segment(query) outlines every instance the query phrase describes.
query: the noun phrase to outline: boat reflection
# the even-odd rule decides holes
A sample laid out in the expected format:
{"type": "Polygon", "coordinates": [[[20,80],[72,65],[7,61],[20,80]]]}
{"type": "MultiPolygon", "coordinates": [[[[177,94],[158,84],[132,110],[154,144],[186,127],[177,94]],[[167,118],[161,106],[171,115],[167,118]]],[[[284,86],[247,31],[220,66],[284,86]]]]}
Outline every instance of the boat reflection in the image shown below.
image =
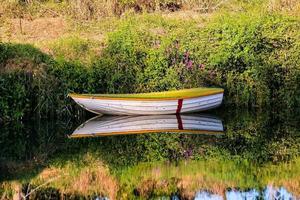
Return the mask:
{"type": "Polygon", "coordinates": [[[221,134],[223,131],[223,125],[221,120],[213,116],[200,114],[202,115],[192,114],[194,115],[160,115],[138,116],[102,116],[93,118],[87,121],[81,125],[74,131],[70,137],[74,138],[77,137],[103,136],[116,135],[138,134],[142,133],[165,132],[197,133],[206,134],[221,134]]]}

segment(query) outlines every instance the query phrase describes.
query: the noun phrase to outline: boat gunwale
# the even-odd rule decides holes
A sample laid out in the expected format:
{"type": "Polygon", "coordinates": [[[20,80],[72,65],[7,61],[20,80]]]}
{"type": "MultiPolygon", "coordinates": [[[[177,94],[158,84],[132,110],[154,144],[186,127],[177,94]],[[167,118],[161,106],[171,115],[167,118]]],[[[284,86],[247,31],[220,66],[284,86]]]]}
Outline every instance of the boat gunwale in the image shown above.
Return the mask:
{"type": "Polygon", "coordinates": [[[211,131],[201,130],[195,130],[185,129],[187,130],[181,129],[162,129],[158,130],[150,130],[132,131],[125,131],[115,132],[99,133],[101,132],[95,133],[74,133],[69,136],[71,138],[91,137],[98,136],[104,136],[123,135],[136,134],[153,133],[169,132],[180,133],[184,133],[199,134],[218,135],[222,134],[224,133],[224,129],[223,131],[215,131],[209,130],[211,131]]]}
{"type": "MultiPolygon", "coordinates": [[[[89,99],[109,100],[117,100],[136,101],[157,101],[172,100],[187,99],[191,99],[196,98],[209,96],[218,94],[222,94],[224,93],[224,89],[220,88],[211,88],[214,89],[219,89],[216,91],[207,91],[203,94],[196,95],[192,96],[170,97],[160,97],[156,98],[142,97],[122,97],[104,96],[100,96],[93,94],[81,94],[71,93],[67,95],[72,98],[89,99]]],[[[144,94],[151,94],[149,93],[135,93],[135,95],[144,94]]],[[[123,94],[126,95],[132,95],[130,94],[123,94]]],[[[165,91],[168,92],[173,92],[171,91],[165,91]]],[[[157,92],[157,93],[161,93],[160,92],[157,92]]],[[[162,93],[164,93],[165,92],[161,92],[162,93]]]]}

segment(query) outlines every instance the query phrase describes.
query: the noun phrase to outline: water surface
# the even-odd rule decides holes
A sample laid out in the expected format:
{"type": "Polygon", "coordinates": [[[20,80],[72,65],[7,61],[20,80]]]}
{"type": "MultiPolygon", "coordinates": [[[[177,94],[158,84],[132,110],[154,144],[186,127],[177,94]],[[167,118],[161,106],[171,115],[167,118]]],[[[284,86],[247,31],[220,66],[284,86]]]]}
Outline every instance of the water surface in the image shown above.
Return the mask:
{"type": "Polygon", "coordinates": [[[16,195],[27,195],[31,199],[79,199],[94,199],[103,197],[111,199],[131,199],[135,198],[146,199],[152,198],[193,199],[295,199],[300,198],[300,138],[299,115],[293,114],[273,113],[269,111],[259,111],[253,112],[234,109],[212,111],[214,112],[185,115],[120,117],[106,116],[90,119],[68,120],[29,120],[22,122],[12,122],[1,126],[0,131],[1,138],[0,169],[0,196],[12,197],[16,195]]]}

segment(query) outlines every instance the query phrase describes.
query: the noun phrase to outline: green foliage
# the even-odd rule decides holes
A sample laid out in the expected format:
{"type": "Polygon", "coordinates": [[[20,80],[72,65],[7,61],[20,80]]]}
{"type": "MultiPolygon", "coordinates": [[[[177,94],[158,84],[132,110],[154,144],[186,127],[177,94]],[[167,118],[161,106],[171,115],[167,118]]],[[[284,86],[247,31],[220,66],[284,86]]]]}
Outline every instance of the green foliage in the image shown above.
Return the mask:
{"type": "MultiPolygon", "coordinates": [[[[207,73],[200,68],[201,64],[193,60],[188,49],[181,47],[180,39],[186,31],[182,30],[176,35],[170,34],[165,34],[161,35],[161,32],[168,32],[178,28],[178,23],[168,24],[158,16],[155,16],[162,21],[154,21],[150,18],[146,18],[145,22],[141,25],[140,18],[128,17],[120,23],[119,28],[108,36],[107,44],[108,44],[100,58],[93,67],[96,68],[106,64],[106,74],[111,74],[111,79],[106,82],[109,92],[143,92],[158,91],[182,88],[187,87],[196,87],[204,84],[207,73]],[[162,25],[166,26],[164,28],[160,27],[162,25]]],[[[191,30],[188,34],[192,34],[191,30]]]]}
{"type": "Polygon", "coordinates": [[[286,102],[288,109],[294,108],[298,108],[300,104],[300,66],[299,68],[300,59],[299,55],[300,49],[300,38],[299,34],[298,36],[295,40],[295,45],[287,52],[285,51],[280,55],[277,56],[283,60],[282,71],[285,75],[282,80],[283,85],[279,90],[279,96],[283,99],[285,99],[285,104],[286,102]]]}
{"type": "Polygon", "coordinates": [[[98,44],[91,40],[83,39],[77,36],[76,37],[72,37],[62,38],[50,44],[50,48],[52,53],[54,57],[61,59],[65,59],[69,61],[78,61],[89,64],[88,63],[96,56],[96,48],[98,44]]]}
{"type": "Polygon", "coordinates": [[[30,103],[26,97],[27,96],[26,83],[26,79],[27,79],[26,75],[22,74],[14,73],[12,73],[1,76],[0,82],[1,86],[0,89],[1,92],[0,103],[2,113],[0,114],[4,117],[8,117],[8,116],[12,118],[18,119],[23,117],[24,110],[26,110],[26,108],[30,107],[30,103]],[[16,79],[20,79],[25,81],[17,81],[16,83],[16,79]]]}
{"type": "Polygon", "coordinates": [[[225,104],[229,104],[251,108],[256,107],[272,107],[276,106],[281,109],[291,110],[299,107],[300,98],[299,33],[299,19],[274,13],[273,14],[253,12],[246,12],[239,14],[225,14],[214,17],[200,28],[197,21],[187,20],[169,20],[156,14],[130,15],[126,16],[119,21],[115,30],[107,35],[105,46],[100,55],[95,54],[95,44],[88,40],[77,38],[62,39],[53,44],[54,59],[29,45],[7,44],[0,44],[0,64],[1,70],[0,87],[4,95],[0,99],[3,110],[1,118],[20,118],[26,114],[31,115],[35,113],[41,116],[54,116],[58,114],[70,114],[78,111],[67,97],[68,92],[85,93],[125,93],[158,91],[206,86],[221,87],[225,89],[225,104]],[[12,111],[12,105],[18,109],[12,111]]]}
{"type": "MultiPolygon", "coordinates": [[[[295,32],[299,27],[299,23],[292,18],[279,15],[262,15],[253,13],[247,14],[223,16],[209,27],[207,33],[211,41],[209,44],[208,61],[221,75],[223,79],[223,86],[228,89],[229,97],[233,103],[249,105],[253,106],[258,105],[269,105],[273,102],[286,104],[285,99],[275,100],[279,97],[279,92],[284,85],[284,80],[286,76],[284,67],[286,60],[279,56],[283,54],[295,54],[291,50],[295,47],[298,37],[295,32]]],[[[300,67],[295,61],[292,61],[296,67],[290,68],[287,70],[293,70],[300,67]]]]}
{"type": "Polygon", "coordinates": [[[46,93],[50,92],[45,89],[51,89],[51,83],[45,76],[45,66],[49,66],[53,65],[53,60],[47,55],[42,53],[30,45],[22,45],[0,44],[2,51],[1,50],[0,77],[0,104],[3,111],[0,115],[0,118],[7,118],[18,119],[23,118],[26,113],[30,117],[41,110],[46,112],[54,108],[52,107],[49,109],[44,107],[44,103],[50,96],[46,93]],[[37,109],[36,105],[40,105],[39,108],[46,108],[44,109],[37,109]],[[39,95],[44,91],[45,95],[39,95]]]}
{"type": "MultiPolygon", "coordinates": [[[[285,91],[298,91],[293,89],[286,88],[287,80],[294,79],[291,84],[298,87],[299,67],[297,60],[300,51],[295,51],[299,38],[297,32],[299,25],[298,20],[280,15],[270,14],[261,15],[255,12],[237,15],[223,15],[214,19],[205,29],[198,29],[195,23],[188,23],[181,25],[175,22],[169,22],[169,27],[164,19],[153,21],[149,19],[141,24],[141,19],[130,17],[124,20],[116,31],[109,35],[108,44],[100,60],[104,59],[109,60],[110,66],[116,66],[112,80],[117,85],[107,84],[113,87],[124,87],[125,81],[133,89],[123,90],[139,92],[156,91],[188,87],[195,87],[209,85],[225,87],[227,94],[227,102],[248,107],[265,106],[278,104],[284,107],[297,104],[299,95],[293,95],[292,103],[287,99],[291,99],[285,91]],[[282,55],[294,56],[289,60],[285,59],[282,55]]],[[[117,89],[116,92],[122,92],[122,89],[117,89]]]]}

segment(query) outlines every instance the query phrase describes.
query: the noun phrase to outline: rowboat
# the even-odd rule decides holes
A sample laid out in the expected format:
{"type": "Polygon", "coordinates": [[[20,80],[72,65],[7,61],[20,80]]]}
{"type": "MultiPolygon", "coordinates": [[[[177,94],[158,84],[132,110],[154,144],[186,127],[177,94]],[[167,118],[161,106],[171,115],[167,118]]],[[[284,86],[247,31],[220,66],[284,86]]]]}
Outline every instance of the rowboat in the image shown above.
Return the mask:
{"type": "Polygon", "coordinates": [[[221,120],[213,116],[207,115],[194,115],[158,115],[136,116],[109,116],[109,115],[98,117],[93,118],[87,121],[81,125],[74,131],[70,137],[76,138],[77,137],[105,136],[116,135],[138,134],[143,133],[166,132],[195,133],[208,134],[221,134],[223,131],[223,125],[221,120]]]}
{"type": "Polygon", "coordinates": [[[191,89],[187,89],[174,91],[158,92],[147,93],[131,94],[68,94],[78,105],[91,112],[98,114],[123,115],[152,115],[171,114],[188,113],[202,111],[218,107],[222,102],[224,90],[219,88],[195,88],[191,89]]]}

